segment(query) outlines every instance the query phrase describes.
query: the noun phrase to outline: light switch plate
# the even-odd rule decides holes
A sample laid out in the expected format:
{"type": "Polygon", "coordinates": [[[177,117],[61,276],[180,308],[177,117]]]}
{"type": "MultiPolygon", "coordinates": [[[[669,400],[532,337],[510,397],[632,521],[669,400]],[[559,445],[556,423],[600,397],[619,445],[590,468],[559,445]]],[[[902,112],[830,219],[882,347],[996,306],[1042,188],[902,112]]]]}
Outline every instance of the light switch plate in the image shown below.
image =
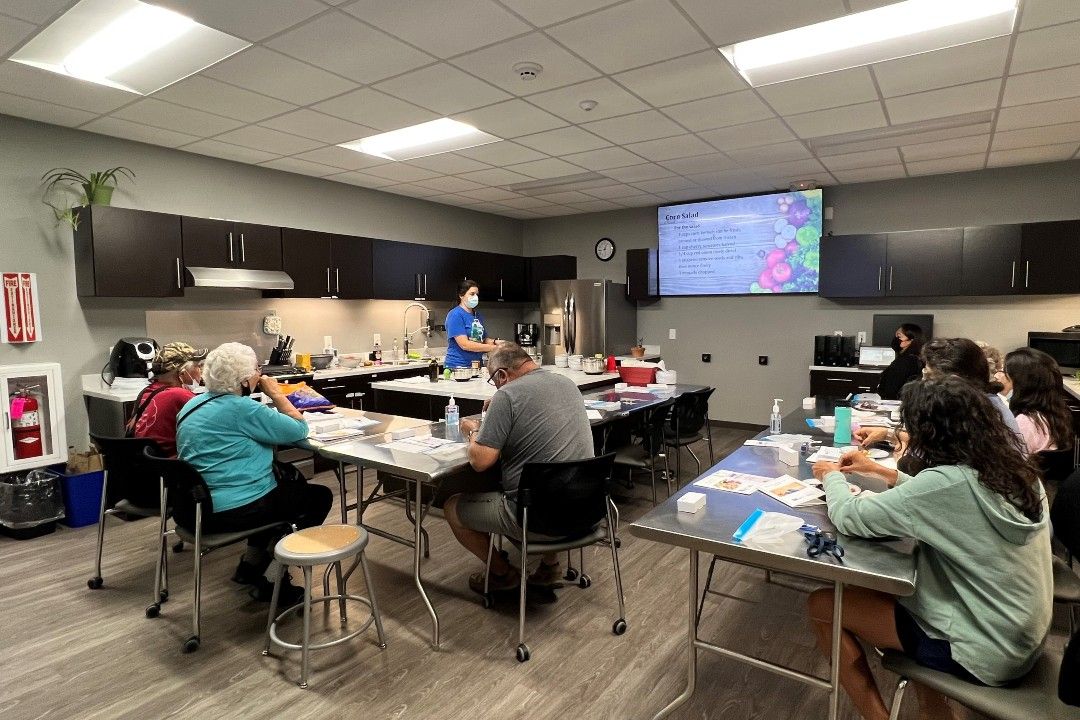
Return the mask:
{"type": "Polygon", "coordinates": [[[859,331],[857,334],[857,341],[859,345],[865,345],[867,342],[867,333],[864,331],[859,331]]]}
{"type": "Polygon", "coordinates": [[[676,339],[676,329],[674,328],[670,328],[669,331],[668,337],[671,341],[676,339]]]}

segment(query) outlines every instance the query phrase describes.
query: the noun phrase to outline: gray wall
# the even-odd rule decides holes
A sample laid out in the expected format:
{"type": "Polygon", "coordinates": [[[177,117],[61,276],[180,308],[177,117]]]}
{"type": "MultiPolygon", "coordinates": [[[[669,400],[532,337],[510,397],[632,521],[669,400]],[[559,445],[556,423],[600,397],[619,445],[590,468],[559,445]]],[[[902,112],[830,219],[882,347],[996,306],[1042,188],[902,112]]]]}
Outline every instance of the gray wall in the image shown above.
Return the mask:
{"type": "MultiPolygon", "coordinates": [[[[210,321],[231,309],[248,311],[274,308],[283,318],[286,331],[298,336],[296,351],[321,349],[323,335],[333,335],[339,350],[369,350],[372,332],[381,332],[385,348],[400,331],[403,303],[367,301],[300,300],[263,300],[253,291],[189,291],[190,297],[174,300],[80,298],[76,297],[71,230],[54,224],[51,211],[41,201],[40,177],[53,167],[70,167],[85,172],[124,164],[137,174],[136,184],[123,184],[114,196],[114,205],[173,213],[217,217],[430,244],[465,246],[497,252],[520,253],[521,225],[520,221],[322,180],[8,117],[0,116],[0,270],[37,272],[41,299],[43,341],[25,346],[0,345],[0,364],[57,361],[63,366],[69,444],[85,445],[86,421],[79,388],[79,375],[99,372],[116,338],[146,333],[146,310],[189,310],[210,321]]],[[[495,334],[509,338],[521,308],[485,309],[495,334]]],[[[452,302],[431,303],[442,314],[452,302]]],[[[140,271],[134,257],[131,272],[140,271]]]]}
{"type": "MultiPolygon", "coordinates": [[[[789,409],[809,392],[808,367],[812,360],[812,336],[839,330],[848,334],[871,329],[872,315],[877,312],[933,313],[936,336],[964,336],[985,340],[1006,351],[1025,344],[1028,330],[1057,330],[1080,321],[1080,297],[1068,296],[922,299],[898,304],[894,299],[832,301],[813,296],[750,296],[746,297],[670,298],[639,307],[638,328],[648,344],[660,343],[666,364],[679,372],[679,380],[716,386],[710,414],[716,419],[766,424],[773,397],[783,397],[789,409]],[[700,354],[712,352],[712,364],[701,363],[700,354]],[[769,366],[758,366],[758,355],[769,355],[769,366]],[[678,339],[668,340],[668,330],[674,328],[678,339]]],[[[825,205],[834,207],[834,220],[825,227],[837,234],[1076,218],[1080,213],[1076,189],[1080,181],[1080,161],[825,188],[825,205]]],[[[526,221],[523,240],[526,255],[561,253],[577,255],[579,276],[625,280],[625,249],[655,247],[657,239],[655,208],[640,209],[526,221]],[[607,235],[617,243],[616,257],[605,264],[594,256],[595,241],[607,235]]]]}

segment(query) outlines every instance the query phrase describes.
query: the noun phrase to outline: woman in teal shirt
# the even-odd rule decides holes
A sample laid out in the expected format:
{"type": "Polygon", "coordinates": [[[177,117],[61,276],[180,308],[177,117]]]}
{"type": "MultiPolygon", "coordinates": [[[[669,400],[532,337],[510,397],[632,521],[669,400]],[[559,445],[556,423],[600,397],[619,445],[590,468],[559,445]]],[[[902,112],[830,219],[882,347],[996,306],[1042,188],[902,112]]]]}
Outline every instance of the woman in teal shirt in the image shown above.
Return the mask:
{"type": "MultiPolygon", "coordinates": [[[[856,637],[882,649],[900,650],[925,666],[986,685],[1003,685],[1028,673],[1051,622],[1053,585],[1047,500],[1036,469],[1026,461],[1020,439],[1010,430],[988,396],[959,377],[947,376],[907,384],[901,393],[903,419],[911,438],[908,451],[917,454],[928,467],[913,477],[882,468],[860,452],[847,453],[839,463],[816,462],[813,474],[824,482],[829,517],[840,533],[864,537],[908,536],[918,541],[916,587],[912,597],[898,597],[854,587],[844,591],[840,681],[865,719],[883,720],[889,716],[856,637]],[[879,494],[852,496],[843,473],[849,473],[881,475],[892,488],[879,494]]],[[[833,590],[820,590],[810,594],[809,610],[818,645],[826,655],[830,652],[833,590]]],[[[946,718],[953,717],[942,695],[919,687],[922,717],[946,718]]]]}
{"type": "MultiPolygon", "coordinates": [[[[238,343],[225,343],[207,354],[202,374],[208,392],[191,399],[177,414],[177,455],[198,470],[210,490],[213,512],[202,519],[204,532],[234,532],[282,521],[304,528],[323,523],[334,498],[328,487],[307,484],[292,466],[283,466],[280,481],[275,474],[273,460],[275,445],[290,445],[306,438],[309,427],[272,378],[261,376],[253,349],[238,343]],[[258,388],[273,402],[274,409],[247,397],[258,388]]],[[[278,529],[251,537],[233,580],[253,586],[254,598],[269,601],[276,569],[272,564],[274,544],[286,533],[278,529]]],[[[286,574],[282,587],[281,607],[292,604],[303,591],[290,585],[286,574]]],[[[174,512],[182,526],[193,527],[193,509],[178,504],[174,512]]]]}
{"type": "Polygon", "coordinates": [[[486,353],[497,348],[497,340],[488,338],[482,317],[475,311],[479,303],[478,286],[475,281],[466,278],[459,285],[458,290],[459,304],[449,311],[445,321],[448,343],[444,366],[448,368],[461,367],[469,367],[473,361],[480,361],[486,353]]]}

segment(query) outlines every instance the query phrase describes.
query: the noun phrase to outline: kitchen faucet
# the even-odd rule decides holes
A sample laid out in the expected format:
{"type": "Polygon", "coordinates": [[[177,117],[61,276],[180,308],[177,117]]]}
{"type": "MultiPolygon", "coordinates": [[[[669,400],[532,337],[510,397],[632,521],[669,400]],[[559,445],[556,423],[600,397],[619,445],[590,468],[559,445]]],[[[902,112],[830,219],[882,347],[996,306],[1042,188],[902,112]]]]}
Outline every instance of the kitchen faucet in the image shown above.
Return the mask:
{"type": "Polygon", "coordinates": [[[404,345],[403,349],[406,360],[408,356],[411,335],[419,332],[424,331],[427,338],[430,329],[430,310],[424,305],[418,302],[414,302],[407,305],[403,313],[403,339],[404,345]],[[411,334],[408,331],[407,319],[409,310],[415,307],[420,308],[426,317],[425,323],[419,327],[411,334]]]}

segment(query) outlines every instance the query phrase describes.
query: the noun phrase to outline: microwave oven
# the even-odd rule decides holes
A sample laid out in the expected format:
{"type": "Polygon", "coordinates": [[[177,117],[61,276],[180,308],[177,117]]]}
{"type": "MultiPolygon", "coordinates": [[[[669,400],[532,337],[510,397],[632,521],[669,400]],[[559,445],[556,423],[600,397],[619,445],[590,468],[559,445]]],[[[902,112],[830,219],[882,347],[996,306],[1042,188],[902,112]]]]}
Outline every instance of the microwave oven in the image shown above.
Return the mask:
{"type": "Polygon", "coordinates": [[[1080,370],[1080,332],[1028,332],[1028,346],[1034,349],[1042,351],[1053,357],[1063,374],[1072,374],[1080,370]]]}

